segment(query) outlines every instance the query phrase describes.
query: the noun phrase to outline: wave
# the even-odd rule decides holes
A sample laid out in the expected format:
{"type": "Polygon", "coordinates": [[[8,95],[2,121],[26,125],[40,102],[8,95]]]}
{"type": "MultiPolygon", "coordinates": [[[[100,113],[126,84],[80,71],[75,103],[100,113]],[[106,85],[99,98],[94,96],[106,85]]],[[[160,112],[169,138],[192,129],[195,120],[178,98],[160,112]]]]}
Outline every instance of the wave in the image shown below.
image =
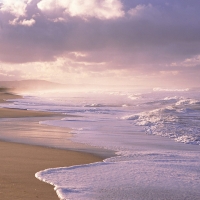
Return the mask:
{"type": "Polygon", "coordinates": [[[137,114],[124,116],[120,119],[129,120],[133,120],[137,126],[144,126],[147,134],[151,134],[163,136],[167,137],[172,138],[176,141],[181,142],[188,144],[195,144],[200,145],[200,112],[199,114],[200,106],[200,102],[194,99],[183,99],[172,105],[168,106],[164,108],[155,109],[147,112],[142,112],[137,114]]]}
{"type": "Polygon", "coordinates": [[[83,106],[85,107],[109,107],[109,106],[104,104],[92,103],[93,104],[87,104],[83,106]]]}
{"type": "MultiPolygon", "coordinates": [[[[71,128],[70,133],[74,136],[70,139],[74,142],[82,143],[111,150],[117,152],[117,156],[106,159],[103,163],[86,165],[76,167],[52,169],[37,173],[36,177],[55,186],[55,189],[61,199],[111,199],[133,199],[144,199],[144,190],[147,198],[156,199],[157,196],[152,197],[152,188],[160,188],[168,192],[174,190],[179,191],[177,199],[198,199],[199,195],[199,176],[197,176],[200,160],[196,150],[191,152],[197,147],[186,145],[181,145],[167,140],[159,139],[145,135],[143,129],[149,134],[161,135],[172,138],[176,141],[191,144],[200,144],[200,105],[195,98],[196,93],[188,98],[184,97],[187,93],[154,92],[146,94],[138,95],[131,92],[107,96],[94,95],[90,98],[80,96],[66,97],[67,98],[57,97],[56,102],[50,100],[46,103],[37,98],[31,102],[37,105],[24,104],[16,105],[24,107],[51,110],[59,110],[63,113],[82,116],[73,118],[66,115],[58,120],[52,118],[47,121],[41,121],[40,124],[71,128]],[[192,191],[197,191],[198,198],[192,198],[190,194],[195,193],[192,191]],[[137,101],[127,98],[131,96],[141,98],[137,101]],[[138,192],[141,192],[141,198],[137,198],[138,192]],[[112,104],[122,105],[117,107],[112,104]],[[195,177],[198,181],[192,181],[195,177]],[[190,198],[185,193],[189,193],[190,198]]],[[[65,142],[65,130],[62,136],[56,132],[53,140],[65,142]]],[[[67,145],[62,148],[69,148],[67,145]]]]}
{"type": "Polygon", "coordinates": [[[181,89],[174,89],[162,88],[156,87],[158,88],[153,88],[153,91],[162,92],[182,92],[189,91],[189,88],[181,89]]]}
{"type": "Polygon", "coordinates": [[[131,94],[133,95],[128,95],[128,98],[132,100],[136,100],[141,99],[141,94],[131,94]]]}
{"type": "Polygon", "coordinates": [[[182,99],[175,104],[177,105],[191,105],[200,104],[200,101],[193,99],[182,99]]]}

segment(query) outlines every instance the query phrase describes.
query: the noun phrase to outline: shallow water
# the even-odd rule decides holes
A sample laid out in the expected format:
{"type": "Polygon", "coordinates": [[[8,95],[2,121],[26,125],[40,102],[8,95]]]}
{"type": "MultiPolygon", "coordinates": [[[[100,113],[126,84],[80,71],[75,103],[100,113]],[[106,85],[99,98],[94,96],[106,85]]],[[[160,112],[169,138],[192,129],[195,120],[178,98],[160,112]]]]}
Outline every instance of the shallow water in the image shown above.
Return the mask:
{"type": "Polygon", "coordinates": [[[101,91],[73,92],[41,93],[34,96],[27,96],[23,99],[11,102],[4,106],[8,107],[59,112],[68,114],[79,115],[76,118],[67,116],[61,119],[47,120],[40,121],[40,124],[71,128],[74,135],[73,141],[99,147],[110,150],[116,151],[118,156],[106,159],[103,163],[98,163],[67,168],[45,170],[36,174],[37,178],[55,185],[58,196],[62,199],[133,199],[137,200],[160,199],[199,199],[200,176],[200,145],[200,93],[196,90],[163,90],[158,88],[147,91],[101,91]]]}

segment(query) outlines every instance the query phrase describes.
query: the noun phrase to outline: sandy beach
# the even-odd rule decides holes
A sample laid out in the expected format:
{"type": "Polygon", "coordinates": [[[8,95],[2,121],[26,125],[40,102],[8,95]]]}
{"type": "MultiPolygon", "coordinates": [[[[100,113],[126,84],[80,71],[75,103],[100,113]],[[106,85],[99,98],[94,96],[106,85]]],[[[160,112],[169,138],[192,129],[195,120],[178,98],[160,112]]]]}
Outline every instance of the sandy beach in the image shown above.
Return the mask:
{"type": "Polygon", "coordinates": [[[32,111],[24,110],[13,109],[5,108],[0,108],[0,118],[12,118],[29,117],[41,117],[56,116],[56,115],[58,116],[59,114],[56,114],[45,112],[32,111]]]}
{"type": "MultiPolygon", "coordinates": [[[[52,186],[44,183],[35,178],[35,173],[41,170],[48,168],[62,167],[67,166],[90,163],[95,162],[102,160],[102,158],[91,154],[64,150],[30,145],[20,144],[13,143],[0,141],[0,195],[1,199],[8,200],[13,199],[28,200],[26,199],[33,200],[37,199],[46,200],[54,200],[58,198],[52,186]]],[[[55,116],[51,113],[31,111],[24,110],[10,109],[0,108],[0,118],[10,118],[33,117],[46,117],[55,116]]],[[[0,102],[4,102],[5,99],[16,98],[21,98],[20,96],[16,95],[0,93],[0,102]]],[[[9,134],[9,128],[4,125],[1,129],[1,131],[9,134]]],[[[9,123],[9,127],[13,123],[9,123]]]]}
{"type": "Polygon", "coordinates": [[[22,96],[15,94],[14,94],[7,92],[1,92],[0,90],[0,103],[5,103],[7,99],[18,99],[22,98],[22,96]]]}
{"type": "MultiPolygon", "coordinates": [[[[0,108],[0,118],[11,118],[28,117],[46,117],[55,115],[57,114],[45,112],[32,111],[24,110],[14,109],[4,108],[0,108]]],[[[18,99],[22,98],[22,96],[10,93],[4,92],[0,92],[0,103],[4,103],[9,99],[18,99]]]]}
{"type": "Polygon", "coordinates": [[[101,158],[90,154],[70,151],[49,148],[27,145],[19,144],[4,142],[0,142],[0,195],[1,199],[8,200],[14,199],[19,200],[34,200],[38,199],[45,200],[54,200],[58,199],[56,193],[51,185],[42,182],[35,178],[35,173],[39,171],[47,168],[51,168],[68,166],[81,164],[94,162],[102,160],[101,158]]]}

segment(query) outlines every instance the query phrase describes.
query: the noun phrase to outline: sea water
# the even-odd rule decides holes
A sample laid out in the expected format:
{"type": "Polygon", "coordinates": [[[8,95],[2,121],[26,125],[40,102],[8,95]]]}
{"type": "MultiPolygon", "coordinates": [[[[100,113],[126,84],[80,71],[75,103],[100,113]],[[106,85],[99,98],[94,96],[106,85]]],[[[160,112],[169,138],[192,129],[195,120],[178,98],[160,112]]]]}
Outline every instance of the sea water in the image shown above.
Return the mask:
{"type": "Polygon", "coordinates": [[[200,198],[200,131],[200,91],[198,88],[194,89],[169,89],[155,88],[143,91],[131,90],[126,91],[114,90],[104,90],[76,91],[44,92],[38,93],[34,96],[30,96],[26,95],[24,99],[16,100],[10,100],[10,104],[2,104],[3,107],[59,112],[65,114],[61,119],[51,120],[43,120],[38,123],[52,126],[67,127],[72,129],[73,137],[73,141],[115,151],[117,156],[106,159],[102,162],[63,168],[47,169],[36,174],[37,178],[53,185],[60,199],[74,199],[78,200],[107,199],[144,200],[157,199],[161,200],[172,199],[191,199],[195,200],[200,198]]]}

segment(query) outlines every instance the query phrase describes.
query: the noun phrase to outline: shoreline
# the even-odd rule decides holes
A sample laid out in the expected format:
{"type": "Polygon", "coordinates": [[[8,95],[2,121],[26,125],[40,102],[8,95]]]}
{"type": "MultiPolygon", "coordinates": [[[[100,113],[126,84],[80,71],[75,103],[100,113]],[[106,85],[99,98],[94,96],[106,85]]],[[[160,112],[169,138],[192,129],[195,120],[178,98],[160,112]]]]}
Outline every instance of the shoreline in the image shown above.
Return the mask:
{"type": "Polygon", "coordinates": [[[35,111],[19,109],[11,108],[0,108],[0,118],[23,118],[28,117],[26,118],[31,117],[45,117],[60,116],[64,116],[61,114],[39,111],[35,111]]]}
{"type": "MultiPolygon", "coordinates": [[[[76,151],[76,146],[74,149],[66,150],[69,148],[61,149],[42,145],[26,144],[22,143],[24,142],[6,141],[1,138],[0,141],[0,188],[0,196],[5,200],[15,199],[26,200],[28,199],[31,200],[39,199],[44,200],[52,200],[59,199],[56,193],[53,189],[53,186],[43,182],[35,178],[35,174],[40,171],[48,168],[67,167],[75,165],[79,165],[92,163],[96,162],[103,161],[103,156],[97,155],[94,151],[85,152],[81,152],[81,148],[76,151]]],[[[57,114],[45,112],[34,111],[15,109],[4,108],[0,108],[0,118],[7,118],[10,123],[1,127],[1,133],[10,134],[12,128],[14,134],[18,131],[20,135],[23,129],[25,129],[28,127],[32,127],[34,132],[34,123],[27,126],[22,124],[20,128],[13,123],[12,118],[16,118],[18,119],[25,118],[28,122],[32,118],[39,119],[47,117],[60,116],[62,114],[57,114]]],[[[0,103],[5,102],[5,95],[1,91],[0,96],[0,103]]],[[[48,130],[44,131],[42,125],[38,125],[38,132],[47,131],[48,134],[48,130]]],[[[22,96],[9,94],[10,99],[15,99],[15,97],[19,98],[22,96]]],[[[55,128],[49,126],[47,129],[51,130],[52,132],[57,130],[59,128],[55,128]]],[[[61,128],[61,129],[65,130],[67,129],[61,128]]],[[[70,143],[73,145],[73,142],[70,143]]]]}
{"type": "Polygon", "coordinates": [[[13,143],[0,141],[0,164],[0,173],[0,188],[1,186],[0,194],[1,198],[5,200],[15,199],[26,200],[28,199],[31,200],[39,199],[44,200],[52,200],[59,199],[55,191],[53,186],[43,182],[35,178],[35,173],[42,170],[49,168],[63,167],[67,167],[75,165],[88,164],[94,162],[98,162],[104,160],[100,157],[98,157],[88,153],[84,153],[67,150],[56,149],[52,148],[30,145],[13,143]]]}
{"type": "MultiPolygon", "coordinates": [[[[14,118],[31,117],[41,117],[58,116],[62,116],[62,114],[58,113],[45,112],[39,111],[34,111],[22,109],[8,108],[4,108],[0,107],[0,118],[14,118]]],[[[6,92],[0,92],[0,104],[3,103],[9,103],[5,101],[7,100],[12,99],[22,99],[23,97],[19,95],[14,94],[6,92]]]]}
{"type": "Polygon", "coordinates": [[[6,88],[5,91],[1,92],[3,91],[0,91],[0,103],[6,103],[6,100],[11,99],[20,99],[24,98],[20,95],[14,94],[6,91],[6,88]]]}

